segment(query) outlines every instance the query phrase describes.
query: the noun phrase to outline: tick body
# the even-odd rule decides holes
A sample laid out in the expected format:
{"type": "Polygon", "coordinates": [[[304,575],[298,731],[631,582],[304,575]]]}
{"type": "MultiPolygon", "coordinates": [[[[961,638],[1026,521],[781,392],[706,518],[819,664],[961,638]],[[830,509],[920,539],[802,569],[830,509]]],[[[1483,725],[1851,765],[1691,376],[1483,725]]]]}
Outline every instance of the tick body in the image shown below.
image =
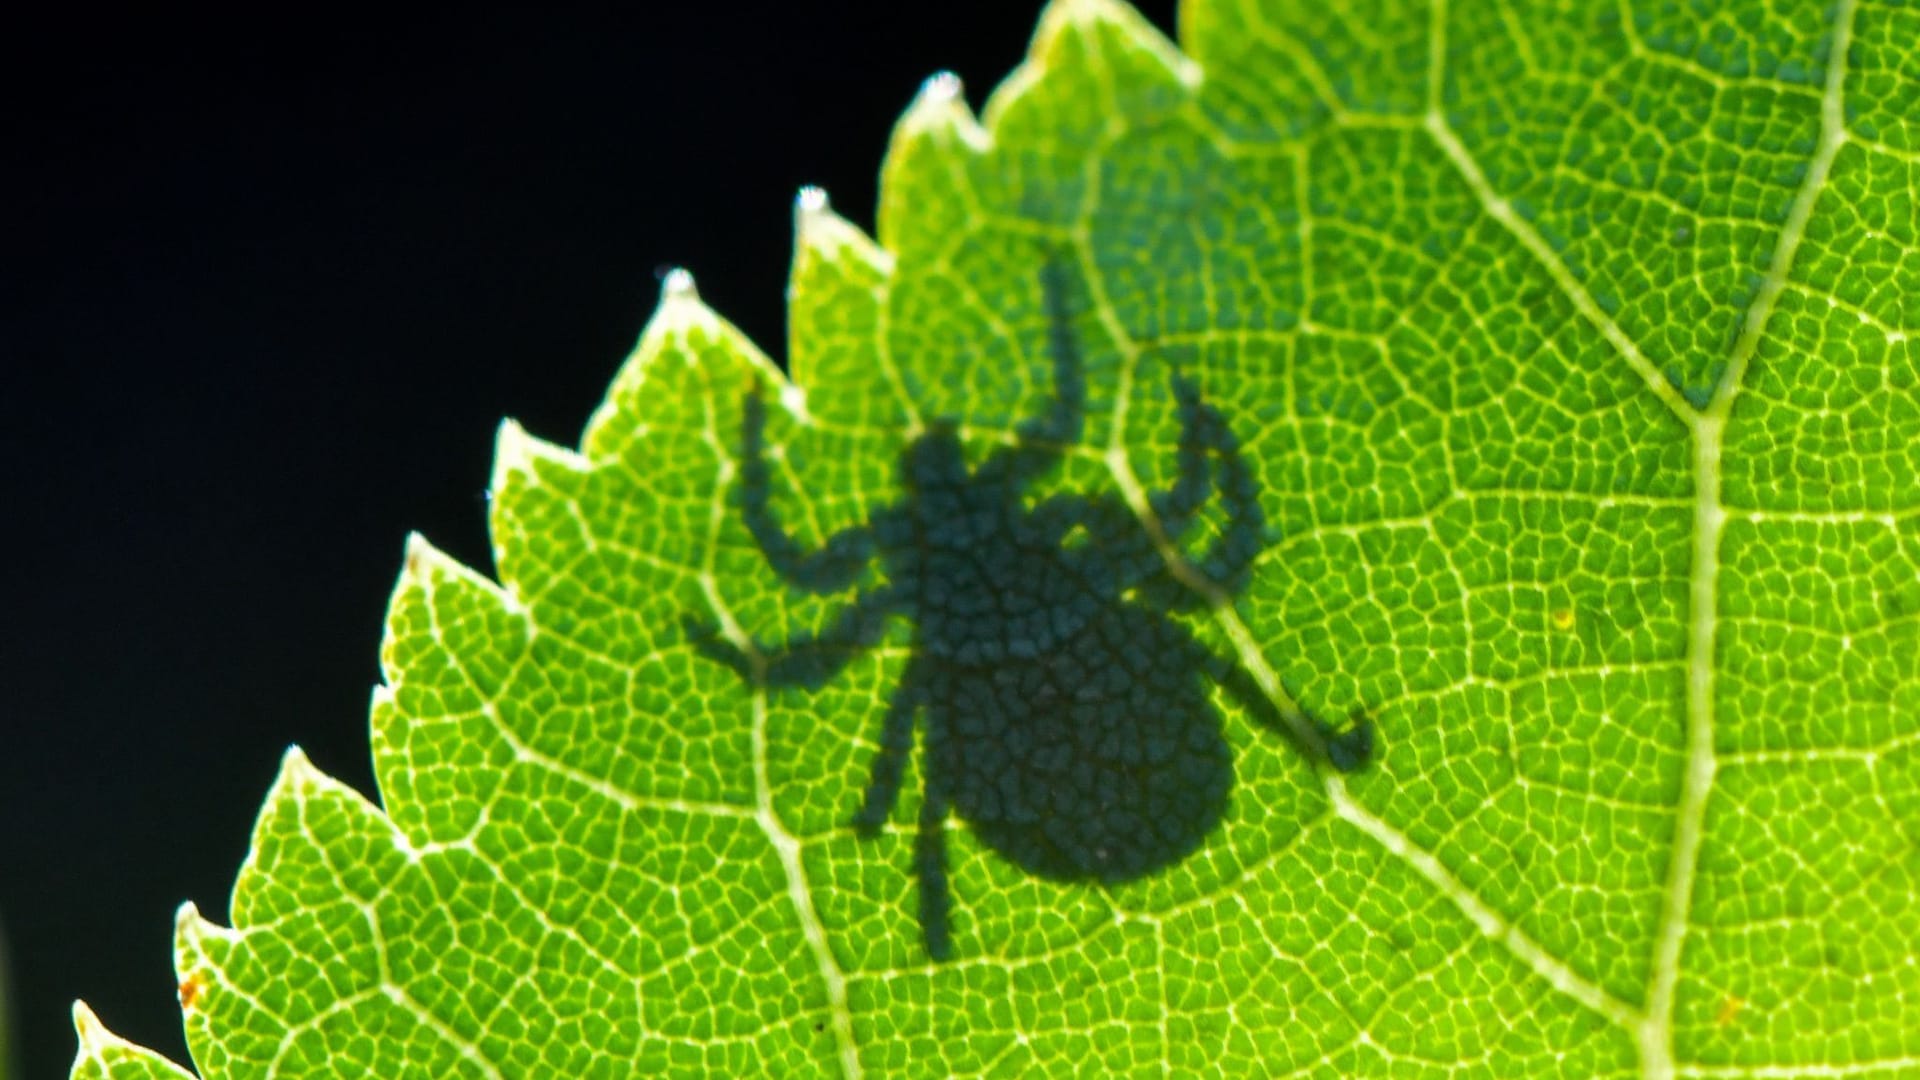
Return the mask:
{"type": "Polygon", "coordinates": [[[981,843],[1031,873],[1058,880],[1125,881],[1162,869],[1196,850],[1223,815],[1233,779],[1232,757],[1208,688],[1229,682],[1238,668],[1208,651],[1173,614],[1206,608],[1207,595],[1176,580],[1154,532],[1176,546],[1216,492],[1224,508],[1224,525],[1192,566],[1224,596],[1241,587],[1260,548],[1264,524],[1254,483],[1227,423],[1187,379],[1171,379],[1181,425],[1172,486],[1147,495],[1144,515],[1115,494],[1057,494],[1031,503],[1026,490],[1078,444],[1083,428],[1084,386],[1061,273],[1050,265],[1042,278],[1055,386],[1044,411],[1016,426],[1013,440],[969,470],[955,426],[937,422],[905,446],[900,462],[901,500],[807,552],[784,531],[771,509],[762,399],[749,393],[744,409],[740,505],[757,547],[791,587],[819,594],[850,592],[877,558],[883,582],[857,593],[819,635],[757,649],[757,660],[710,634],[698,640],[703,652],[772,687],[821,688],[857,655],[880,642],[891,618],[912,622],[910,656],[887,703],[865,793],[852,821],[862,832],[877,832],[897,803],[905,765],[922,730],[924,782],[915,845],[920,920],[929,954],[943,960],[952,950],[945,828],[950,811],[965,820],[981,843]]]}

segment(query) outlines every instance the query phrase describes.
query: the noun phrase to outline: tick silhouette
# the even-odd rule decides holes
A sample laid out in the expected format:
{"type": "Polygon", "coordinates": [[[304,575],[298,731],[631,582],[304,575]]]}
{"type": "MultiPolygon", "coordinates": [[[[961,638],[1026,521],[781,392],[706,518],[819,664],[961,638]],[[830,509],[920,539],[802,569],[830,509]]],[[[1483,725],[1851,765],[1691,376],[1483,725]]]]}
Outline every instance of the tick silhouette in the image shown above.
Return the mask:
{"type": "MultiPolygon", "coordinates": [[[[852,824],[871,835],[895,806],[919,716],[925,731],[924,787],[913,851],[926,949],[937,960],[952,952],[944,826],[952,808],[982,843],[1031,873],[1053,879],[1119,883],[1162,869],[1196,850],[1222,817],[1233,778],[1232,758],[1207,687],[1220,684],[1268,715],[1274,710],[1236,665],[1215,656],[1171,615],[1207,606],[1206,596],[1175,578],[1151,528],[1176,545],[1218,490],[1225,522],[1193,566],[1224,593],[1240,589],[1261,546],[1264,523],[1254,482],[1228,424],[1188,379],[1170,379],[1180,425],[1173,483],[1145,497],[1154,527],[1116,494],[1054,494],[1030,506],[1025,490],[1078,444],[1084,425],[1085,387],[1061,272],[1051,265],[1042,274],[1054,386],[1043,412],[1016,425],[1013,439],[970,472],[954,424],[936,421],[905,448],[899,465],[904,497],[809,552],[788,535],[772,513],[764,438],[765,408],[757,390],[744,399],[740,504],[747,527],[769,564],[796,589],[825,595],[851,589],[877,554],[885,582],[861,592],[819,634],[756,650],[758,662],[708,629],[694,634],[700,651],[769,686],[819,689],[856,656],[882,641],[889,616],[913,622],[910,656],[887,705],[868,785],[852,824]]],[[[1358,729],[1317,749],[1338,768],[1356,767],[1366,756],[1371,733],[1358,729]]]]}

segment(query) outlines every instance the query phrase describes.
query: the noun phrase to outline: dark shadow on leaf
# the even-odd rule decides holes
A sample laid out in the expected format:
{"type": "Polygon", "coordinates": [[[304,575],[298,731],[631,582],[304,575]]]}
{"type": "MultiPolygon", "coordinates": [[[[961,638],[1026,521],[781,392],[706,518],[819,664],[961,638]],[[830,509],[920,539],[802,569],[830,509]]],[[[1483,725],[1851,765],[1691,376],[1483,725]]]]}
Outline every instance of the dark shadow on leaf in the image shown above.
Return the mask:
{"type": "MultiPolygon", "coordinates": [[[[821,595],[852,589],[876,556],[885,582],[858,592],[819,633],[744,652],[711,629],[688,626],[699,652],[769,686],[817,690],[885,636],[887,621],[897,615],[913,624],[910,656],[886,707],[868,784],[852,824],[867,834],[879,829],[895,807],[916,730],[924,732],[924,776],[914,856],[925,945],[937,960],[952,953],[944,828],[949,809],[960,815],[985,845],[1029,872],[1054,880],[1129,881],[1167,867],[1197,850],[1225,812],[1234,766],[1208,686],[1216,684],[1313,759],[1337,769],[1356,770],[1372,756],[1372,727],[1362,721],[1341,734],[1322,724],[1290,724],[1236,662],[1213,654],[1172,614],[1206,609],[1209,594],[1177,579],[1140,516],[1117,494],[1057,494],[1027,506],[1026,487],[1056,467],[1083,435],[1086,393],[1067,275],[1051,261],[1041,274],[1054,386],[1041,413],[1018,424],[1012,440],[970,471],[954,424],[934,423],[903,450],[899,469],[905,497],[808,552],[786,532],[773,512],[764,440],[765,406],[757,391],[745,397],[739,500],[744,522],[769,564],[795,589],[821,595]]],[[[1205,551],[1185,558],[1220,595],[1243,589],[1262,547],[1265,524],[1255,482],[1228,423],[1189,380],[1171,379],[1180,425],[1175,478],[1147,500],[1162,535],[1176,546],[1216,497],[1225,521],[1205,551]]]]}

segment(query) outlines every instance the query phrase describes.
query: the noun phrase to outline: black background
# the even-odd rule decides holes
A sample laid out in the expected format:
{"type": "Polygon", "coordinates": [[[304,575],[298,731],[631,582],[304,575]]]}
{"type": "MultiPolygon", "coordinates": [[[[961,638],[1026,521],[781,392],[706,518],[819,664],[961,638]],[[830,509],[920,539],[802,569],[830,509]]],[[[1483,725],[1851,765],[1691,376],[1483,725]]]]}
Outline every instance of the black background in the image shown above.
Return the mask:
{"type": "MultiPolygon", "coordinates": [[[[637,0],[616,14],[354,14],[266,5],[249,16],[83,10],[6,18],[0,50],[0,574],[0,917],[12,951],[16,1020],[25,1077],[62,1077],[73,1052],[68,1003],[84,996],[117,1032],[185,1060],[169,957],[172,911],[188,897],[219,922],[255,813],[288,743],[301,744],[320,768],[372,794],[365,719],[384,607],[409,528],[471,565],[491,571],[483,502],[495,425],[511,414],[535,434],[571,446],[655,302],[660,267],[687,265],[706,300],[780,357],[792,194],[804,183],[825,185],[839,211],[870,231],[877,170],[891,125],[926,76],[944,67],[963,75],[974,106],[1022,57],[1037,4],[657,4],[637,0]]],[[[1144,8],[1170,32],[1168,0],[1144,8]]]]}

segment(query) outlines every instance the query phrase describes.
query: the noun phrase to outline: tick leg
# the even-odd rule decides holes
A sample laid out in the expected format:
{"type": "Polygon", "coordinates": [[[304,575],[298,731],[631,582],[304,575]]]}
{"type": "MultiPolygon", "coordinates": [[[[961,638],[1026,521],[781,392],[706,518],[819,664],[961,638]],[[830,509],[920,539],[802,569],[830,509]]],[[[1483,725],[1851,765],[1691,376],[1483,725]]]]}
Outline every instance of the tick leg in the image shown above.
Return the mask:
{"type": "Polygon", "coordinates": [[[1178,471],[1173,485],[1165,491],[1149,493],[1148,500],[1169,539],[1176,541],[1188,527],[1210,494],[1212,481],[1207,452],[1219,441],[1218,432],[1225,432],[1225,426],[1216,410],[1201,400],[1197,387],[1189,379],[1176,375],[1171,381],[1182,423],[1178,451],[1178,471]]]}
{"type": "MultiPolygon", "coordinates": [[[[951,902],[948,886],[944,833],[947,803],[941,784],[932,777],[935,767],[930,759],[927,768],[930,778],[926,784],[914,846],[915,872],[919,887],[919,911],[925,943],[933,960],[946,960],[951,952],[949,917],[951,902]]],[[[915,668],[910,664],[890,702],[862,807],[853,823],[863,834],[877,831],[889,814],[898,797],[904,765],[912,746],[915,716],[921,697],[915,668]]]]}
{"type": "Polygon", "coordinates": [[[1051,496],[1036,506],[1031,519],[1038,526],[1040,540],[1055,549],[1073,532],[1083,529],[1089,543],[1069,558],[1069,564],[1083,576],[1095,594],[1112,595],[1165,573],[1165,561],[1132,508],[1118,498],[1072,494],[1051,496]]]}
{"type": "Polygon", "coordinates": [[[925,942],[930,956],[937,961],[945,961],[951,954],[949,918],[951,902],[948,879],[944,830],[947,807],[945,795],[937,783],[929,781],[923,802],[915,842],[915,867],[919,885],[919,915],[925,942]]]}
{"type": "Polygon", "coordinates": [[[1221,456],[1220,497],[1228,515],[1228,525],[1215,539],[1198,563],[1201,570],[1230,593],[1240,592],[1255,559],[1264,546],[1265,518],[1258,499],[1259,492],[1251,471],[1240,454],[1238,440],[1223,422],[1216,425],[1220,440],[1216,447],[1221,456]]]}
{"type": "Polygon", "coordinates": [[[1015,429],[1016,443],[993,452],[977,473],[982,479],[1021,485],[1049,470],[1066,450],[1080,441],[1083,432],[1086,389],[1078,340],[1073,328],[1068,293],[1068,273],[1056,254],[1042,267],[1041,277],[1053,386],[1046,410],[1041,415],[1020,422],[1015,429]]]}
{"type": "Polygon", "coordinates": [[[741,483],[740,495],[745,523],[768,562],[784,580],[800,589],[821,594],[843,591],[859,578],[872,554],[872,535],[866,526],[851,527],[831,536],[819,550],[807,553],[781,526],[770,511],[770,472],[764,452],[765,405],[757,388],[746,395],[743,405],[741,483]]]}
{"type": "Polygon", "coordinates": [[[853,603],[842,609],[828,628],[816,637],[790,640],[783,649],[766,652],[766,683],[775,686],[798,686],[814,689],[822,687],[854,659],[879,643],[884,636],[886,616],[897,606],[893,588],[884,587],[862,595],[853,603]]]}
{"type": "MultiPolygon", "coordinates": [[[[856,657],[880,642],[885,633],[885,618],[897,607],[897,597],[889,586],[860,595],[855,602],[842,609],[831,625],[820,636],[795,638],[779,649],[758,648],[765,662],[763,679],[769,686],[798,686],[815,689],[825,685],[856,657]]],[[[689,639],[698,653],[724,664],[746,679],[755,675],[750,655],[720,636],[717,628],[688,624],[689,639]]]]}
{"type": "Polygon", "coordinates": [[[912,748],[915,714],[919,706],[919,697],[913,665],[910,663],[890,701],[882,729],[880,747],[874,758],[861,809],[853,820],[854,827],[867,835],[876,832],[889,816],[898,798],[905,762],[912,748]]]}
{"type": "MultiPolygon", "coordinates": [[[[1265,521],[1252,472],[1240,454],[1239,441],[1216,408],[1201,400],[1197,389],[1186,379],[1176,376],[1172,385],[1183,416],[1179,474],[1172,489],[1149,496],[1168,536],[1173,539],[1188,527],[1209,495],[1210,481],[1206,460],[1209,451],[1220,456],[1218,489],[1228,517],[1226,526],[1194,564],[1207,578],[1230,594],[1239,592],[1264,542],[1265,521]]],[[[1190,589],[1183,594],[1163,597],[1172,610],[1188,610],[1205,605],[1206,598],[1190,589]]]]}
{"type": "Polygon", "coordinates": [[[1067,270],[1055,256],[1042,267],[1041,278],[1045,316],[1047,323],[1049,357],[1052,363],[1053,391],[1047,412],[1020,425],[1018,432],[1024,438],[1048,441],[1062,448],[1080,442],[1084,425],[1085,390],[1083,365],[1069,303],[1067,270]]]}
{"type": "MultiPolygon", "coordinates": [[[[1170,488],[1147,493],[1148,506],[1164,537],[1176,544],[1215,490],[1213,455],[1219,455],[1218,487],[1227,511],[1226,526],[1193,565],[1210,581],[1230,594],[1239,592],[1264,542],[1265,521],[1252,473],[1239,453],[1239,442],[1217,409],[1202,400],[1197,386],[1178,374],[1171,381],[1182,419],[1177,472],[1170,488]]],[[[1106,572],[1120,588],[1137,587],[1139,598],[1159,611],[1190,611],[1207,605],[1210,596],[1180,583],[1168,574],[1150,536],[1139,527],[1123,504],[1082,496],[1055,496],[1037,507],[1033,517],[1049,537],[1063,537],[1078,525],[1099,541],[1097,552],[1074,560],[1086,572],[1106,572]]]]}
{"type": "MultiPolygon", "coordinates": [[[[1375,752],[1375,736],[1372,721],[1364,712],[1355,710],[1350,728],[1340,730],[1296,704],[1289,710],[1282,710],[1239,663],[1213,656],[1211,674],[1218,685],[1262,724],[1286,738],[1301,753],[1342,773],[1356,773],[1371,761],[1375,752]]],[[[1288,697],[1297,700],[1297,696],[1283,682],[1282,689],[1288,697]]]]}

